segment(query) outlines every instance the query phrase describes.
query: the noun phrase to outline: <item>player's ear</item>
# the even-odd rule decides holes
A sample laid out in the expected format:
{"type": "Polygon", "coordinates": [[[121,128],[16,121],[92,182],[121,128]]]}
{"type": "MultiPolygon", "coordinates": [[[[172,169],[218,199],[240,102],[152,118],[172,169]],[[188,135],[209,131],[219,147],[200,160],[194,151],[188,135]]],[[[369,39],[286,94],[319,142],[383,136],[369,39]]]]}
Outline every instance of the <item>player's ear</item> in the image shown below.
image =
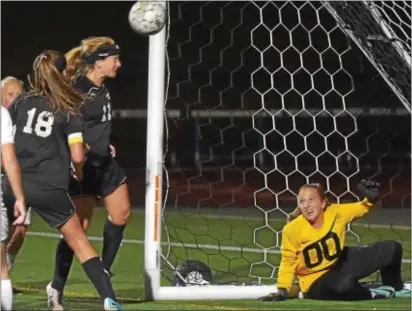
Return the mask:
{"type": "Polygon", "coordinates": [[[101,68],[102,66],[102,64],[103,60],[98,60],[95,62],[95,66],[98,68],[101,68]]]}

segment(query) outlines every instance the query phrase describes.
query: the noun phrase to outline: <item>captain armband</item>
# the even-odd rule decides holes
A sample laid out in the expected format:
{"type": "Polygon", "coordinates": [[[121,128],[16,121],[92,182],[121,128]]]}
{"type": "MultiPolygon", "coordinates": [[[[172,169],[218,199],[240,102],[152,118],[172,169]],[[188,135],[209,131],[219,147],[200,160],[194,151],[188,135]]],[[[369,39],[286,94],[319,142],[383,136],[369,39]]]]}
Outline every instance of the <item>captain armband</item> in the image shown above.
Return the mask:
{"type": "Polygon", "coordinates": [[[81,132],[77,133],[73,133],[68,136],[68,141],[69,145],[71,145],[75,143],[83,143],[83,136],[81,132]]]}

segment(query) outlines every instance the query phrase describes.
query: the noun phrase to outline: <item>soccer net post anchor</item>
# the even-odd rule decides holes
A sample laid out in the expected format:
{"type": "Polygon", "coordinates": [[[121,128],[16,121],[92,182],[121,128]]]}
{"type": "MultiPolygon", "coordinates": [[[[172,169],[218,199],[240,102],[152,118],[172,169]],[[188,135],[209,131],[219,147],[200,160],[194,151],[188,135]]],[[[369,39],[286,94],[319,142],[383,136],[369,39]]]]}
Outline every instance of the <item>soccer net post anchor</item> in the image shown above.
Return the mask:
{"type": "Polygon", "coordinates": [[[165,83],[166,26],[160,33],[149,37],[148,95],[147,125],[146,180],[145,219],[145,300],[194,300],[217,299],[256,299],[277,290],[275,285],[257,286],[233,286],[229,285],[215,286],[214,285],[185,287],[161,286],[161,229],[162,193],[163,147],[165,83]]]}

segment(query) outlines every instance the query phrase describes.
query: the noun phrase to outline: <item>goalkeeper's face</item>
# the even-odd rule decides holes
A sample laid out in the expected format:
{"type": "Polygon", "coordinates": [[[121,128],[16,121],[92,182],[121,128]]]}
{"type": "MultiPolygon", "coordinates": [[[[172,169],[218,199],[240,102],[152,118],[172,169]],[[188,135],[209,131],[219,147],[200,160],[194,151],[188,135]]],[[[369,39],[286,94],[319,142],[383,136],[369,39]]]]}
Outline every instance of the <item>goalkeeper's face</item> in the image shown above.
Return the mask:
{"type": "Polygon", "coordinates": [[[323,195],[319,193],[319,189],[312,187],[302,187],[299,192],[298,197],[298,205],[304,217],[311,223],[315,223],[319,217],[322,217],[325,208],[327,204],[326,200],[323,195]]]}

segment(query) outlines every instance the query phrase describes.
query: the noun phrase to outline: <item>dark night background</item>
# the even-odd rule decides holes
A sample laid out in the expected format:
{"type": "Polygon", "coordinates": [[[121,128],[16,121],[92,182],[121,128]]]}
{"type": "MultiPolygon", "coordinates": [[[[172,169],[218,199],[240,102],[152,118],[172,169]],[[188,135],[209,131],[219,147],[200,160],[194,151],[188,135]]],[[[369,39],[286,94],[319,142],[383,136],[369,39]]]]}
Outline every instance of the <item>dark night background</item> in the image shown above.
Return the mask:
{"type": "MultiPolygon", "coordinates": [[[[296,8],[280,2],[262,9],[264,22],[272,32],[276,49],[270,48],[263,53],[263,65],[272,75],[260,67],[260,54],[267,46],[270,31],[261,26],[251,36],[251,31],[260,24],[257,6],[243,2],[234,2],[230,4],[197,2],[189,3],[171,2],[171,27],[168,47],[171,74],[167,108],[179,110],[179,115],[168,119],[170,140],[166,161],[170,167],[171,185],[180,190],[170,193],[172,205],[253,206],[253,192],[262,187],[262,174],[252,167],[258,157],[260,170],[269,174],[268,182],[275,193],[286,188],[283,174],[289,174],[289,186],[292,193],[312,173],[316,173],[312,177],[326,184],[326,178],[315,172],[316,161],[321,172],[328,177],[334,192],[337,196],[348,194],[343,174],[335,173],[337,169],[354,181],[364,176],[373,176],[380,180],[388,194],[388,206],[410,207],[410,115],[370,116],[371,108],[390,108],[405,112],[401,104],[358,49],[335,27],[336,23],[324,9],[318,11],[324,27],[317,27],[312,7],[301,8],[302,25],[313,29],[310,35],[301,25],[297,27],[296,8]],[[266,111],[260,118],[242,117],[227,116],[221,118],[193,117],[193,110],[247,109],[257,111],[264,106],[269,109],[282,109],[292,114],[271,119],[266,111]],[[313,117],[300,109],[322,109],[322,94],[326,110],[336,109],[330,115],[313,117]],[[369,113],[356,114],[356,119],[344,113],[337,115],[345,107],[366,109],[369,113]],[[245,188],[244,197],[234,198],[231,188],[245,188]],[[330,154],[321,155],[325,136],[333,131],[326,141],[330,154]],[[355,160],[348,156],[348,150],[359,159],[360,171],[356,170],[355,160]],[[250,89],[251,83],[261,93],[269,91],[262,99],[257,92],[250,89]],[[191,185],[204,185],[204,190],[192,190],[191,185]],[[311,133],[314,122],[321,135],[311,133]],[[295,49],[289,49],[289,30],[295,49]],[[315,71],[321,59],[325,70],[315,71]],[[343,103],[337,92],[347,94],[343,103]],[[271,82],[283,96],[271,90],[271,82]],[[327,30],[334,50],[329,49],[327,30]],[[282,135],[292,132],[284,143],[282,135]],[[267,134],[265,140],[255,129],[267,134]],[[309,147],[303,149],[305,135],[309,147]],[[299,54],[306,70],[301,69],[299,54]],[[266,151],[258,152],[266,142],[266,151]],[[309,152],[319,156],[318,162],[309,152]],[[258,49],[251,48],[252,40],[258,49]],[[178,193],[191,192],[192,196],[178,193]],[[294,168],[296,156],[299,164],[294,168]],[[270,173],[277,165],[278,169],[270,173]]],[[[133,32],[129,26],[127,16],[133,2],[17,2],[2,2],[2,77],[11,75],[24,79],[31,69],[34,58],[44,49],[54,49],[65,52],[79,44],[81,39],[91,36],[110,36],[121,46],[123,66],[117,79],[106,82],[111,90],[115,112],[113,131],[113,141],[116,146],[119,162],[128,170],[135,204],[143,204],[146,133],[146,118],[126,116],[123,109],[146,109],[148,39],[133,32]]],[[[271,193],[257,205],[262,206],[274,201],[271,193]]]]}

